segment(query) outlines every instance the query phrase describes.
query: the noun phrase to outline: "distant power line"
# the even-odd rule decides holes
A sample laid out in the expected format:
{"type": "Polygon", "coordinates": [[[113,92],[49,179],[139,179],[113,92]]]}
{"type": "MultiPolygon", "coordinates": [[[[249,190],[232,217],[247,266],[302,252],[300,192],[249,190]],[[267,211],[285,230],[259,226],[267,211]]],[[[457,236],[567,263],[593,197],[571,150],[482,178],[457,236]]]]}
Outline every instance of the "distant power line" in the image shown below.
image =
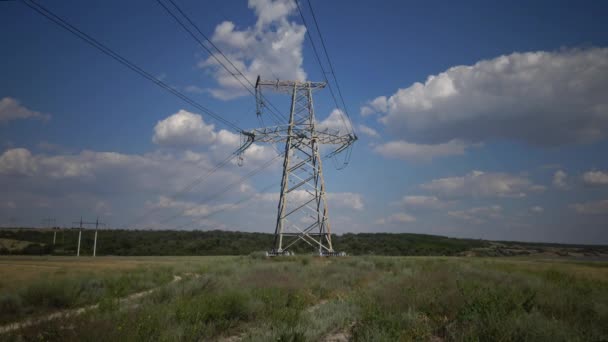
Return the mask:
{"type": "MultiPolygon", "coordinates": [[[[247,196],[238,201],[231,204],[231,207],[225,207],[209,213],[205,215],[198,217],[195,219],[186,223],[173,228],[174,230],[178,230],[193,224],[197,221],[199,221],[221,213],[227,210],[232,209],[242,204],[252,200],[256,198],[256,196],[247,196]]],[[[274,186],[278,185],[278,183],[272,183],[258,191],[262,194],[274,186]]]]}
{"type": "MultiPolygon", "coordinates": [[[[333,88],[326,75],[327,73],[324,67],[322,62],[318,51],[311,34],[310,35],[310,30],[307,24],[298,0],[294,0],[297,6],[301,19],[303,23],[306,28],[306,34],[308,37],[318,64],[322,72],[322,76],[327,84],[334,102],[334,103],[339,110],[341,107],[338,103],[337,99],[334,92],[333,88]]],[[[342,114],[340,117],[345,127],[348,131],[352,131],[353,135],[356,137],[352,123],[348,115],[346,107],[342,97],[342,102],[345,114],[347,115],[350,125],[347,124],[342,114]]],[[[322,39],[321,33],[317,24],[317,31],[320,37],[323,44],[323,48],[325,52],[327,60],[330,61],[325,45],[322,39]]],[[[337,83],[331,62],[330,63],[330,69],[336,83],[336,87],[339,87],[337,83]]],[[[316,25],[316,18],[315,23],[316,25]]],[[[341,91],[340,94],[341,97],[341,91]]]]}
{"type": "Polygon", "coordinates": [[[181,99],[187,103],[207,114],[228,127],[238,132],[244,131],[237,125],[202,105],[173,87],[172,87],[114,51],[91,36],[85,33],[65,20],[43,6],[37,3],[33,0],[22,0],[24,4],[66,30],[99,50],[155,84],[160,87],[181,99]]]}
{"type": "Polygon", "coordinates": [[[335,81],[336,87],[342,103],[345,113],[347,116],[353,130],[353,134],[356,136],[355,130],[349,115],[347,107],[342,94],[336,74],[325,44],[325,40],[324,40],[320,29],[310,0],[307,0],[312,16],[318,34],[329,65],[330,67],[331,73],[335,81]]]}
{"type": "MultiPolygon", "coordinates": [[[[182,22],[161,0],[156,0],[161,6],[202,48],[207,51],[210,56],[225,69],[227,73],[237,80],[251,95],[255,97],[255,86],[243,73],[214,42],[205,35],[201,30],[179,6],[174,0],[169,0],[169,1],[194,29],[216,50],[231,67],[230,68],[207,46],[197,37],[195,33],[182,22]],[[249,85],[248,87],[242,80],[243,78],[249,85]]],[[[276,123],[279,124],[287,119],[268,99],[264,98],[265,102],[271,105],[270,112],[274,117],[276,123]]]]}
{"type": "MultiPolygon", "coordinates": [[[[185,193],[190,191],[200,184],[205,181],[214,173],[226,165],[232,160],[237,157],[237,152],[231,154],[226,158],[220,162],[210,170],[206,173],[196,178],[191,182],[181,189],[168,197],[172,200],[185,193]]],[[[123,226],[123,228],[127,228],[136,224],[137,223],[141,222],[141,220],[146,218],[158,211],[161,207],[154,207],[149,210],[123,226]]]]}
{"type": "MultiPolygon", "coordinates": [[[[322,44],[327,59],[340,97],[342,102],[343,113],[339,115],[341,120],[347,131],[352,133],[355,141],[357,137],[354,126],[351,119],[339,86],[337,78],[323,39],[322,35],[312,8],[309,1],[309,6],[314,19],[316,28],[322,44]],[[348,120],[348,124],[347,124],[343,114],[345,114],[348,120]]],[[[306,28],[306,34],[311,44],[315,56],[323,77],[329,88],[331,96],[337,109],[341,108],[336,98],[331,82],[328,80],[325,69],[322,62],[311,34],[302,10],[299,4],[299,0],[294,0],[301,18],[302,22],[306,28]]],[[[345,151],[345,157],[341,167],[337,166],[336,157],[337,153],[332,155],[333,158],[336,163],[336,169],[343,169],[349,164],[352,151],[354,144],[350,144],[345,151]]]]}
{"type": "Polygon", "coordinates": [[[283,154],[279,154],[274,156],[271,160],[267,161],[261,166],[249,172],[236,181],[228,185],[220,191],[214,194],[195,204],[189,206],[178,213],[170,216],[159,222],[161,223],[165,223],[178,217],[184,214],[190,210],[194,209],[202,205],[220,197],[229,191],[234,187],[242,184],[246,180],[256,175],[265,169],[271,166],[274,161],[283,156],[283,154]]]}

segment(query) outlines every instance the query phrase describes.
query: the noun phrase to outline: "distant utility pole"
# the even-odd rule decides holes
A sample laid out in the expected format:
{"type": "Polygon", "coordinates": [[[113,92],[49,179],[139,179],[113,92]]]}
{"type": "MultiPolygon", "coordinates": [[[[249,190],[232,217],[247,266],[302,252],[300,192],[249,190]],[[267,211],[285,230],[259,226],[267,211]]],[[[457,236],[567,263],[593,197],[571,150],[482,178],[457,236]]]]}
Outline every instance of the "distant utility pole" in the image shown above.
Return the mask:
{"type": "Polygon", "coordinates": [[[79,222],[72,222],[75,224],[79,223],[79,230],[77,248],[77,255],[75,256],[79,257],[80,255],[81,236],[82,232],[83,224],[82,215],[79,222]]]}
{"type": "MultiPolygon", "coordinates": [[[[47,228],[51,228],[55,227],[56,223],[56,219],[54,218],[46,218],[42,220],[43,225],[47,228]]],[[[56,243],[56,230],[54,230],[53,241],[53,245],[57,244],[56,243]]]]}
{"type": "Polygon", "coordinates": [[[104,225],[104,224],[99,222],[99,217],[96,218],[95,227],[94,243],[93,250],[93,257],[97,256],[96,255],[97,237],[98,233],[98,229],[99,225],[104,225]]]}
{"type": "Polygon", "coordinates": [[[79,222],[73,222],[74,224],[79,223],[79,230],[77,250],[77,256],[80,256],[81,237],[82,233],[83,225],[95,225],[94,245],[93,246],[93,257],[97,256],[96,255],[96,251],[97,239],[98,229],[100,225],[104,225],[103,223],[99,222],[99,217],[97,217],[95,222],[84,222],[81,217],[79,222]]]}

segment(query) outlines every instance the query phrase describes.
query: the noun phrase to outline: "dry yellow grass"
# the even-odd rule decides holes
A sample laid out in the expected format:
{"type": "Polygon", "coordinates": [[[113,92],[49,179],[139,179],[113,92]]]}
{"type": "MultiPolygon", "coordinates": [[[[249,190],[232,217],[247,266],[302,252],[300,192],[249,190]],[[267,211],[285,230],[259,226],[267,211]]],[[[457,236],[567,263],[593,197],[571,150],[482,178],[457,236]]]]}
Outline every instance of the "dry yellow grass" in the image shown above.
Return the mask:
{"type": "Polygon", "coordinates": [[[51,277],[56,278],[60,278],[63,276],[72,276],[84,273],[94,273],[110,271],[124,271],[142,266],[155,265],[177,265],[197,258],[187,257],[98,257],[94,258],[85,256],[79,257],[53,256],[40,257],[36,256],[0,256],[0,290],[8,290],[22,287],[39,279],[51,277]]]}

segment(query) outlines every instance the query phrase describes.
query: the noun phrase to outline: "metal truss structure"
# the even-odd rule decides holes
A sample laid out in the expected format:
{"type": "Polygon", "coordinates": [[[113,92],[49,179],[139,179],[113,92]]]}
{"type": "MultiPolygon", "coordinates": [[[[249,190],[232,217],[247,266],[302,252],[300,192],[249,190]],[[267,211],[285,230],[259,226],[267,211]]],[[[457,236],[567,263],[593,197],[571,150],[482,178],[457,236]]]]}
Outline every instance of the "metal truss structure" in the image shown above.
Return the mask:
{"type": "Polygon", "coordinates": [[[279,81],[264,81],[257,78],[256,87],[257,116],[261,114],[265,104],[262,88],[291,94],[291,106],[288,124],[256,129],[242,133],[248,138],[243,151],[254,142],[285,143],[283,168],[273,248],[268,252],[268,256],[287,255],[292,254],[290,248],[299,241],[303,241],[313,247],[321,256],[343,255],[334,251],[331,239],[331,229],[328,217],[328,209],[322,163],[319,149],[321,145],[332,145],[336,147],[327,155],[332,156],[348,148],[356,139],[356,135],[348,133],[342,135],[340,131],[327,128],[317,129],[313,104],[313,92],[326,86],[325,82],[279,81]]]}

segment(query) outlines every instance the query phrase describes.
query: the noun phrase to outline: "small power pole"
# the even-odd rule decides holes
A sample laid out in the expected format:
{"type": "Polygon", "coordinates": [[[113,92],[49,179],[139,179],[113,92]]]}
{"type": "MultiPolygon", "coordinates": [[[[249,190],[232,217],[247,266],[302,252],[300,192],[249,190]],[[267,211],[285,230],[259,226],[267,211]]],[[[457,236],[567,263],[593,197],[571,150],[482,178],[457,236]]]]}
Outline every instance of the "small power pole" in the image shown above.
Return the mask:
{"type": "Polygon", "coordinates": [[[98,232],[98,227],[101,225],[106,225],[100,222],[99,221],[99,217],[96,218],[95,227],[94,243],[93,250],[93,257],[97,256],[96,255],[97,238],[98,232]]]}
{"type": "Polygon", "coordinates": [[[93,246],[93,257],[97,256],[96,255],[96,249],[97,241],[98,229],[100,225],[105,225],[99,221],[99,217],[97,217],[95,222],[84,222],[81,217],[79,222],[72,222],[75,223],[79,223],[78,248],[77,246],[77,256],[80,256],[81,237],[82,233],[83,225],[95,225],[94,245],[93,246]]]}
{"type": "Polygon", "coordinates": [[[74,224],[79,223],[79,230],[77,248],[77,255],[75,256],[79,257],[80,255],[81,238],[83,225],[82,215],[79,222],[74,222],[72,223],[76,223],[74,224]]]}
{"type": "MultiPolygon", "coordinates": [[[[54,228],[56,224],[56,219],[54,218],[46,218],[42,220],[43,225],[47,228],[54,228]]],[[[53,247],[56,243],[56,230],[54,230],[53,239],[53,247]]]]}
{"type": "Polygon", "coordinates": [[[96,251],[97,239],[98,231],[99,219],[97,216],[96,222],[94,238],[93,253],[93,257],[97,256],[96,255],[96,251]]]}

